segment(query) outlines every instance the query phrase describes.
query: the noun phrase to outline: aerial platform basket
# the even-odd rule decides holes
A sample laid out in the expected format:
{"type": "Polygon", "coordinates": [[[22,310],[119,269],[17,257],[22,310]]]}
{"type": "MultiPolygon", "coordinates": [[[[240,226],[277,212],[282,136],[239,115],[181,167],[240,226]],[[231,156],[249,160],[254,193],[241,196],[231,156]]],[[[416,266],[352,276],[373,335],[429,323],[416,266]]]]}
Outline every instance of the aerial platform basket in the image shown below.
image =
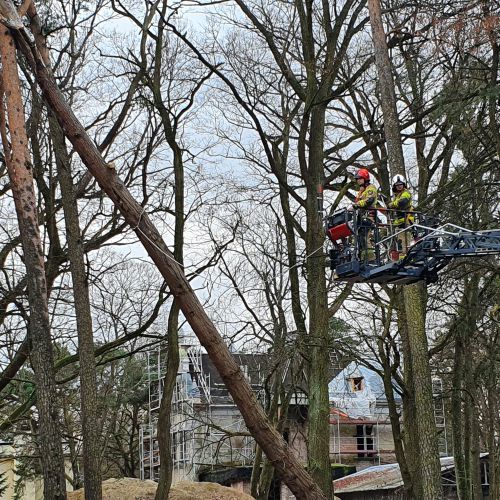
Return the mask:
{"type": "Polygon", "coordinates": [[[438,278],[438,272],[454,258],[461,257],[480,257],[492,255],[500,255],[500,228],[483,231],[474,231],[449,223],[439,225],[435,219],[419,212],[411,212],[414,224],[394,226],[391,222],[391,210],[383,209],[355,209],[336,212],[326,220],[325,232],[332,245],[329,251],[329,266],[334,271],[336,280],[354,283],[407,284],[419,281],[435,282],[438,278]],[[386,222],[381,222],[378,212],[384,212],[386,222]]]}

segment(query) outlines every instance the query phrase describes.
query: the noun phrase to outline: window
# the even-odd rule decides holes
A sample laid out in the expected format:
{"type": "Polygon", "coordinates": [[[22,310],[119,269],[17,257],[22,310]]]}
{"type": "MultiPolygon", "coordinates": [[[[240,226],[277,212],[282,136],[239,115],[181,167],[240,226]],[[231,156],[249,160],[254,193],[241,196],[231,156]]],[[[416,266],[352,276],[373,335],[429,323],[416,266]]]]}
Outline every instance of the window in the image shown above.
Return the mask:
{"type": "Polygon", "coordinates": [[[353,392],[358,392],[363,390],[364,388],[364,378],[362,377],[354,377],[350,379],[351,383],[351,388],[353,392]]]}
{"type": "Polygon", "coordinates": [[[373,456],[374,448],[373,425],[356,425],[356,438],[357,444],[358,458],[370,457],[373,456]]]}
{"type": "Polygon", "coordinates": [[[185,463],[188,459],[187,447],[188,445],[187,440],[188,438],[187,431],[172,432],[172,455],[175,463],[185,463]]]}

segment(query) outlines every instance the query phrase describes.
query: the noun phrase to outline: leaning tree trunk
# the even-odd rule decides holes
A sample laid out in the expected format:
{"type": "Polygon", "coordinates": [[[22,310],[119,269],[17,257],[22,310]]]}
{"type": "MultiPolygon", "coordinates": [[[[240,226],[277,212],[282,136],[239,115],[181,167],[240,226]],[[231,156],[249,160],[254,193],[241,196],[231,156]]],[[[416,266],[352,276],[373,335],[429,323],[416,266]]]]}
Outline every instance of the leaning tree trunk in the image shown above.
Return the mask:
{"type": "MultiPolygon", "coordinates": [[[[411,352],[412,374],[415,381],[414,388],[416,432],[419,444],[418,467],[419,485],[413,477],[413,486],[420,490],[421,485],[422,500],[437,500],[442,498],[441,475],[434,412],[431,375],[428,353],[428,347],[425,324],[425,315],[426,296],[423,283],[404,286],[403,298],[407,322],[408,344],[411,352]]],[[[384,119],[384,130],[387,146],[389,165],[392,175],[406,173],[397,110],[394,80],[382,20],[380,0],[368,0],[375,54],[375,60],[379,81],[380,100],[384,119]]],[[[406,427],[406,432],[412,431],[406,427]]]]}
{"type": "Polygon", "coordinates": [[[10,146],[7,138],[4,102],[1,103],[1,123],[3,147],[17,215],[27,276],[28,298],[30,309],[29,326],[30,354],[37,385],[37,407],[39,415],[38,439],[44,482],[44,499],[66,499],[66,489],[59,417],[55,380],[44,259],[38,224],[38,213],[28,150],[28,141],[25,127],[24,110],[21,94],[14,42],[9,30],[3,25],[0,29],[0,51],[2,63],[2,86],[1,93],[5,95],[10,135],[10,146]]]}
{"type": "Polygon", "coordinates": [[[135,231],[139,239],[164,278],[186,319],[205,348],[241,413],[250,432],[262,448],[282,479],[296,497],[303,499],[325,499],[325,495],[288,448],[283,439],[270,423],[245,377],[214,325],[208,317],[181,269],[156,228],[145,214],[143,208],[132,196],[114,170],[110,169],[65,100],[52,76],[40,58],[36,50],[32,50],[21,32],[15,32],[19,48],[27,60],[41,89],[45,99],[57,118],[66,136],[72,144],[84,163],[102,188],[119,209],[127,222],[135,231]]]}

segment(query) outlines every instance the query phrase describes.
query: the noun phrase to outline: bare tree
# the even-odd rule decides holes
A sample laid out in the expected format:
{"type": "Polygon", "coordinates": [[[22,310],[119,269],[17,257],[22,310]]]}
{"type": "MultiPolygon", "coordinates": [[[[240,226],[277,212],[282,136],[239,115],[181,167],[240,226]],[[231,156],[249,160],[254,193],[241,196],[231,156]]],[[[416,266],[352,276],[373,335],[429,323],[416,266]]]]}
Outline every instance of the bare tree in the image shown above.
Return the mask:
{"type": "Polygon", "coordinates": [[[201,306],[179,266],[148,217],[143,215],[143,210],[127,190],[114,171],[109,168],[63,98],[52,77],[45,67],[36,51],[32,51],[20,32],[16,32],[20,35],[16,37],[23,54],[27,59],[48,104],[56,116],[67,137],[81,156],[84,162],[102,187],[119,207],[124,217],[135,230],[138,236],[169,285],[185,316],[209,354],[239,408],[250,430],[275,466],[284,480],[295,494],[304,498],[324,498],[323,493],[289,452],[283,439],[271,426],[243,374],[231,356],[227,348],[201,306]]]}

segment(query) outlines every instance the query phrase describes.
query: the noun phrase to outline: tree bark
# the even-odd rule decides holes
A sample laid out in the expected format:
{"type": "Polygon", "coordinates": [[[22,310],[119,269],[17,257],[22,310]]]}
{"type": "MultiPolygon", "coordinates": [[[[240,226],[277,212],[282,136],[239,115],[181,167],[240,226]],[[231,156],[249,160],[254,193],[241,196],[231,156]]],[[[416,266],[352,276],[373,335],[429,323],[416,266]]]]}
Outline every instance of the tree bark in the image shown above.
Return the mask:
{"type": "MultiPolygon", "coordinates": [[[[180,360],[178,336],[179,310],[178,301],[174,298],[168,320],[167,371],[165,376],[164,389],[160,406],[157,429],[158,435],[160,459],[160,473],[155,500],[162,500],[168,497],[172,481],[173,465],[171,435],[171,405],[175,387],[180,360]]],[[[155,108],[159,111],[163,127],[165,138],[171,149],[173,154],[174,186],[174,209],[175,213],[174,236],[174,257],[179,265],[183,266],[184,226],[185,218],[184,207],[185,197],[184,166],[181,149],[177,141],[176,132],[164,103],[161,91],[161,77],[164,25],[164,19],[168,2],[163,1],[156,43],[153,81],[151,89],[153,93],[155,108]]]]}
{"type": "Polygon", "coordinates": [[[380,0],[368,0],[367,4],[369,10],[373,41],[375,60],[379,80],[378,91],[380,94],[380,103],[384,119],[384,133],[387,145],[387,157],[391,172],[391,175],[400,174],[405,175],[405,167],[402,144],[401,141],[394,81],[392,74],[392,65],[390,60],[382,18],[380,0]]]}
{"type": "Polygon", "coordinates": [[[5,369],[0,376],[0,394],[4,388],[8,386],[8,385],[12,380],[28,358],[29,354],[29,339],[27,335],[9,364],[5,369]]]}
{"type": "Polygon", "coordinates": [[[407,493],[411,493],[411,487],[412,481],[405,452],[401,427],[400,417],[394,395],[394,388],[392,374],[392,369],[389,356],[386,352],[383,339],[381,337],[378,342],[378,352],[383,370],[383,378],[384,391],[386,396],[393,437],[396,458],[399,464],[404,486],[407,493]]]}
{"type": "MultiPolygon", "coordinates": [[[[422,499],[437,500],[442,498],[441,475],[434,412],[431,376],[428,354],[428,349],[425,325],[425,311],[426,297],[422,283],[403,287],[403,297],[407,324],[408,344],[411,354],[411,368],[414,381],[415,411],[416,430],[419,446],[417,474],[421,477],[419,482],[413,481],[413,486],[419,489],[422,485],[422,499]]],[[[399,174],[405,175],[405,165],[398,116],[394,82],[381,12],[380,0],[368,0],[368,5],[372,30],[376,64],[379,81],[380,101],[384,118],[384,127],[390,171],[392,175],[399,174]]],[[[414,431],[405,426],[406,433],[414,431]]]]}
{"type": "Polygon", "coordinates": [[[497,364],[490,361],[490,374],[488,382],[487,394],[488,404],[487,408],[488,414],[488,422],[489,426],[487,440],[488,438],[489,464],[489,468],[490,498],[500,498],[500,444],[498,441],[498,434],[500,430],[498,415],[498,411],[500,408],[498,401],[498,396],[497,373],[498,369],[497,364]]]}
{"type": "Polygon", "coordinates": [[[453,451],[457,489],[457,495],[460,500],[467,498],[467,490],[468,492],[464,450],[464,429],[462,408],[463,404],[462,400],[465,396],[463,392],[464,367],[465,359],[465,349],[462,331],[459,325],[455,341],[453,372],[452,377],[452,389],[450,406],[451,420],[451,430],[453,446],[453,451]]]}
{"type": "Polygon", "coordinates": [[[51,341],[44,259],[38,225],[38,213],[28,150],[28,141],[25,126],[24,109],[21,95],[14,42],[9,29],[1,25],[0,30],[0,51],[2,62],[2,91],[5,95],[11,142],[9,146],[6,134],[6,123],[2,101],[2,139],[16,210],[22,242],[24,261],[27,273],[28,299],[30,307],[29,332],[31,360],[37,383],[37,406],[39,414],[38,439],[40,450],[44,483],[44,499],[63,499],[67,496],[64,469],[64,462],[60,432],[59,411],[55,383],[52,345],[51,341]]]}
{"type": "Polygon", "coordinates": [[[188,282],[181,268],[177,263],[155,227],[144,213],[143,209],[126,188],[113,169],[109,168],[66,102],[55,82],[36,52],[31,50],[20,32],[17,32],[17,40],[21,51],[28,60],[37,81],[48,104],[53,111],[67,137],[101,187],[120,210],[125,219],[135,231],[139,239],[169,286],[183,314],[209,355],[240,411],[250,432],[261,446],[285,483],[298,498],[309,499],[324,499],[325,495],[300,464],[287,447],[283,439],[270,423],[238,365],[235,361],[217,330],[207,315],[188,282]]]}
{"type": "Polygon", "coordinates": [[[159,446],[160,460],[160,472],[155,500],[163,500],[168,498],[172,480],[173,463],[172,454],[171,423],[171,406],[172,398],[174,393],[180,359],[178,341],[178,327],[179,307],[174,299],[169,315],[167,330],[168,339],[167,354],[167,369],[164,381],[164,387],[159,412],[157,426],[157,433],[159,446]]]}
{"type": "Polygon", "coordinates": [[[78,338],[82,434],[83,454],[84,484],[85,500],[100,500],[102,496],[102,478],[100,468],[100,460],[101,452],[99,444],[97,387],[91,310],[89,296],[89,287],[86,273],[77,202],[71,172],[71,166],[63,135],[59,125],[53,116],[49,116],[49,121],[57,165],[64,214],[65,218],[66,236],[73,288],[78,338]]]}
{"type": "MultiPolygon", "coordinates": [[[[420,453],[416,422],[415,389],[414,378],[412,368],[413,364],[409,340],[408,327],[408,322],[406,316],[405,307],[401,288],[397,287],[395,290],[394,298],[397,310],[397,319],[403,355],[403,371],[404,389],[402,397],[402,411],[403,441],[408,472],[406,479],[410,480],[404,483],[405,489],[408,493],[409,498],[413,499],[417,499],[421,498],[421,482],[419,476],[419,457],[420,453]]],[[[403,480],[406,476],[402,476],[403,480]]]]}
{"type": "MultiPolygon", "coordinates": [[[[174,182],[174,210],[175,214],[174,233],[174,257],[179,265],[183,266],[184,227],[185,217],[185,190],[184,167],[182,150],[177,141],[176,130],[172,123],[169,112],[163,102],[161,74],[164,48],[164,23],[167,7],[167,1],[163,1],[158,26],[155,50],[154,69],[151,87],[155,109],[159,112],[166,141],[172,150],[173,158],[174,182]]],[[[171,405],[175,387],[180,360],[178,336],[179,310],[178,302],[174,298],[168,320],[167,371],[165,376],[163,393],[159,412],[157,429],[158,435],[160,459],[160,473],[155,500],[162,500],[168,497],[172,481],[173,464],[171,430],[171,405]]]]}
{"type": "Polygon", "coordinates": [[[321,216],[318,212],[317,199],[317,186],[324,184],[323,158],[325,111],[324,106],[316,105],[311,114],[309,154],[309,168],[307,180],[307,189],[306,212],[307,220],[306,251],[308,256],[306,264],[307,274],[307,293],[309,309],[309,334],[306,340],[307,351],[306,356],[309,362],[308,376],[308,470],[328,498],[332,496],[331,467],[329,453],[330,430],[329,415],[329,396],[328,391],[330,358],[329,354],[330,342],[328,334],[329,313],[327,300],[324,258],[323,252],[324,232],[321,216]]]}
{"type": "MultiPolygon", "coordinates": [[[[49,127],[53,144],[60,186],[65,223],[68,254],[72,279],[78,338],[78,348],[80,379],[81,412],[85,500],[100,500],[102,496],[102,477],[100,467],[101,450],[99,444],[97,386],[93,337],[93,330],[88,281],[85,268],[84,251],[81,234],[76,192],[71,173],[71,162],[67,151],[64,134],[53,114],[49,110],[49,127]]],[[[48,51],[33,4],[29,8],[32,31],[37,40],[40,54],[46,66],[50,70],[50,61],[48,51]]]]}
{"type": "MultiPolygon", "coordinates": [[[[469,457],[470,463],[470,470],[471,474],[470,478],[471,486],[471,500],[483,500],[482,488],[480,455],[481,451],[481,444],[479,422],[479,415],[475,397],[472,402],[470,426],[471,428],[471,437],[469,457]]],[[[471,386],[472,394],[477,396],[475,384],[471,386]]]]}
{"type": "MultiPolygon", "coordinates": [[[[285,353],[286,320],[284,311],[280,308],[278,325],[275,329],[275,343],[273,353],[274,363],[271,364],[276,367],[272,379],[272,389],[270,392],[270,399],[267,410],[267,414],[273,424],[282,436],[283,430],[286,423],[291,395],[295,389],[292,382],[292,386],[287,394],[283,382],[284,365],[288,362],[285,353]]],[[[267,500],[274,475],[274,468],[267,458],[262,459],[262,467],[260,468],[260,459],[258,465],[258,473],[255,481],[257,484],[252,494],[258,500],[267,500]]],[[[252,483],[254,482],[253,471],[252,472],[252,483]]]]}
{"type": "Polygon", "coordinates": [[[441,468],[439,458],[439,452],[437,444],[437,431],[435,422],[433,394],[428,352],[428,345],[425,324],[425,284],[421,283],[407,286],[403,290],[407,323],[409,327],[409,343],[412,356],[412,372],[414,380],[415,400],[415,417],[419,446],[419,463],[422,499],[435,500],[442,498],[441,477],[441,468]]]}

